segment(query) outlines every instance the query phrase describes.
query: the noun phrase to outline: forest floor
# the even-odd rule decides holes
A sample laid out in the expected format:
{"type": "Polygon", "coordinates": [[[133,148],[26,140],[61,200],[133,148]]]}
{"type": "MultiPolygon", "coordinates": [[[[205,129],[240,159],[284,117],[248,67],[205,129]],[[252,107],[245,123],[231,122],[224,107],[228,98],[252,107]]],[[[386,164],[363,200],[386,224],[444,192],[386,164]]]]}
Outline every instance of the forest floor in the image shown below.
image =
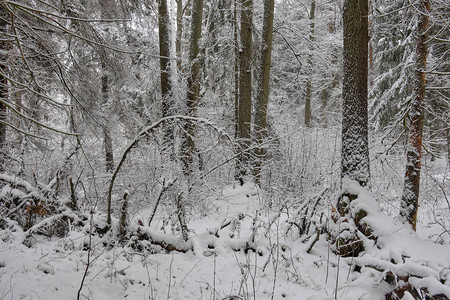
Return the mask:
{"type": "MultiPolygon", "coordinates": [[[[343,258],[333,253],[331,243],[325,234],[320,235],[318,241],[311,247],[316,235],[301,239],[289,223],[289,216],[263,209],[259,193],[253,184],[241,186],[227,186],[205,215],[199,216],[189,223],[191,241],[173,245],[183,247],[189,244],[192,249],[185,253],[174,251],[167,252],[155,246],[152,251],[138,251],[126,243],[105,242],[105,237],[87,234],[86,230],[74,229],[62,238],[35,235],[27,238],[27,234],[18,228],[0,231],[0,299],[76,299],[79,290],[79,299],[109,300],[114,299],[256,299],[384,299],[386,294],[401,284],[400,278],[390,285],[386,279],[391,271],[395,274],[416,274],[409,279],[416,286],[426,286],[429,294],[442,294],[450,297],[450,244],[433,243],[428,237],[441,231],[429,222],[427,216],[421,215],[417,234],[387,216],[376,215],[372,224],[380,237],[372,249],[366,248],[364,253],[357,258],[343,258]],[[363,266],[356,272],[355,265],[363,266]]],[[[160,227],[159,219],[152,228],[160,227]]],[[[406,293],[403,299],[410,299],[406,293]]],[[[447,210],[446,220],[450,218],[447,210]]]]}

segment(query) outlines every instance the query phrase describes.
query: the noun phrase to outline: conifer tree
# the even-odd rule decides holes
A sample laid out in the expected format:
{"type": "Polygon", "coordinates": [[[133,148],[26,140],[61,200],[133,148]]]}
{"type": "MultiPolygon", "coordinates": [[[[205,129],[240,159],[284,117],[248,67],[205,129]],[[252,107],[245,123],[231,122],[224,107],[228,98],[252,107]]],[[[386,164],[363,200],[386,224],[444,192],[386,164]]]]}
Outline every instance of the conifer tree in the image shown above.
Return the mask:
{"type": "Polygon", "coordinates": [[[343,66],[343,95],[342,128],[342,159],[341,163],[342,171],[342,178],[347,177],[358,182],[362,186],[368,185],[370,176],[368,136],[367,88],[368,78],[368,4],[367,0],[345,0],[344,5],[343,19],[344,33],[343,66]]]}

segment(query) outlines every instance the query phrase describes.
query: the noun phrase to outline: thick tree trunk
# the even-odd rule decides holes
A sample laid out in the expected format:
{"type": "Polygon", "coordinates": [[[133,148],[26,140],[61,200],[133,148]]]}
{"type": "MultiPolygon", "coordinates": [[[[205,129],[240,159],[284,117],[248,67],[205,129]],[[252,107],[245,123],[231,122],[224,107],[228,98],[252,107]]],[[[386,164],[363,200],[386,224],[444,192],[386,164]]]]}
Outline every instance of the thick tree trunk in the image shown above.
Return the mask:
{"type": "Polygon", "coordinates": [[[305,126],[310,128],[311,118],[311,109],[312,87],[312,82],[313,68],[314,68],[312,60],[312,55],[314,38],[315,24],[314,17],[315,19],[315,2],[314,0],[311,2],[310,15],[309,13],[310,23],[310,38],[309,36],[310,44],[310,52],[308,56],[308,76],[306,84],[305,101],[305,126]]]}
{"type": "MultiPolygon", "coordinates": [[[[200,84],[200,66],[201,64],[199,58],[199,41],[201,36],[203,4],[203,0],[193,0],[192,7],[192,18],[190,42],[189,55],[189,60],[191,67],[187,83],[187,112],[189,117],[197,117],[198,113],[198,108],[200,84]]],[[[187,120],[185,129],[187,134],[184,149],[184,170],[187,175],[193,172],[193,160],[195,153],[195,140],[194,142],[196,123],[187,120]]]]}
{"type": "Polygon", "coordinates": [[[264,16],[261,49],[261,77],[258,84],[254,127],[257,146],[256,145],[255,152],[254,175],[256,183],[260,183],[261,168],[262,162],[266,155],[266,148],[262,145],[267,135],[267,105],[268,107],[270,73],[273,32],[274,6],[274,0],[265,0],[264,5],[264,16]]]}
{"type": "Polygon", "coordinates": [[[241,21],[240,40],[241,44],[240,53],[240,68],[239,87],[238,108],[237,137],[240,155],[238,156],[236,164],[236,176],[242,183],[244,175],[246,175],[249,161],[249,150],[251,142],[251,110],[252,68],[252,18],[253,0],[241,0],[241,21]]]}
{"type": "Polygon", "coordinates": [[[407,157],[406,170],[403,194],[402,196],[400,214],[405,220],[409,222],[414,230],[416,229],[420,183],[421,159],[422,145],[423,123],[424,111],[423,111],[425,95],[426,81],[425,73],[427,65],[427,47],[426,43],[428,38],[427,30],[429,21],[428,14],[430,7],[430,2],[427,0],[421,0],[419,4],[419,9],[420,13],[418,16],[416,56],[416,67],[415,76],[416,80],[412,105],[410,112],[410,124],[409,137],[407,149],[407,157]]]}
{"type": "MultiPolygon", "coordinates": [[[[343,91],[342,134],[341,174],[342,178],[356,181],[362,186],[368,186],[370,178],[370,173],[368,139],[368,105],[367,101],[368,67],[368,0],[344,0],[343,21],[344,41],[343,56],[343,91]]],[[[364,249],[361,240],[355,232],[347,230],[347,234],[340,234],[336,239],[336,248],[338,253],[343,256],[356,256],[364,249]]],[[[364,211],[355,215],[350,215],[350,202],[354,200],[359,196],[347,190],[340,198],[337,205],[337,209],[341,217],[341,222],[347,222],[352,217],[357,230],[367,235],[365,230],[361,230],[359,222],[364,211]]]]}
{"type": "Polygon", "coordinates": [[[369,183],[370,175],[368,137],[367,85],[368,75],[368,0],[345,0],[343,16],[344,38],[343,61],[343,101],[342,124],[342,177],[348,177],[359,182],[360,185],[365,186],[369,183]]]}

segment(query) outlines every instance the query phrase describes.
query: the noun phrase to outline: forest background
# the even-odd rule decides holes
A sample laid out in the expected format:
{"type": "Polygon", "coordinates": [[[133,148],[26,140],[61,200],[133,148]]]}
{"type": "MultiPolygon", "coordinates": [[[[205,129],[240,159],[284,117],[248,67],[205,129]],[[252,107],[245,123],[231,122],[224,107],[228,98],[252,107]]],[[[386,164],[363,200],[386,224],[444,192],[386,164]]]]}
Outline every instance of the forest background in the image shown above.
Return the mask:
{"type": "MultiPolygon", "coordinates": [[[[219,231],[233,227],[232,236],[247,219],[249,239],[230,248],[258,252],[258,240],[266,240],[268,232],[283,231],[284,236],[303,244],[308,253],[323,239],[337,257],[363,257],[369,242],[384,236],[369,218],[380,213],[393,219],[393,224],[419,232],[421,238],[448,246],[450,214],[448,175],[450,160],[450,47],[450,6],[445,0],[391,1],[240,0],[80,1],[0,1],[0,69],[1,225],[5,244],[16,230],[23,231],[23,240],[28,241],[35,235],[66,237],[69,231],[78,230],[90,239],[83,251],[91,252],[93,235],[117,246],[138,249],[144,253],[196,250],[197,227],[205,217],[224,208],[217,204],[231,187],[245,186],[248,199],[257,195],[256,211],[239,211],[220,220],[208,233],[220,239],[219,231]],[[377,206],[360,207],[358,199],[377,206]],[[271,228],[280,222],[290,229],[271,228]]],[[[433,297],[429,283],[416,283],[409,277],[427,278],[418,272],[398,273],[382,264],[379,270],[391,286],[382,293],[401,297],[406,291],[416,299],[419,292],[433,297]]],[[[447,281],[438,276],[450,267],[445,266],[432,278],[443,285],[435,292],[449,298],[447,281]]],[[[364,259],[360,266],[374,267],[364,259]]],[[[283,247],[279,241],[267,248],[283,247]]],[[[88,257],[83,282],[90,264],[88,257]]],[[[217,248],[210,242],[205,248],[217,248]]]]}

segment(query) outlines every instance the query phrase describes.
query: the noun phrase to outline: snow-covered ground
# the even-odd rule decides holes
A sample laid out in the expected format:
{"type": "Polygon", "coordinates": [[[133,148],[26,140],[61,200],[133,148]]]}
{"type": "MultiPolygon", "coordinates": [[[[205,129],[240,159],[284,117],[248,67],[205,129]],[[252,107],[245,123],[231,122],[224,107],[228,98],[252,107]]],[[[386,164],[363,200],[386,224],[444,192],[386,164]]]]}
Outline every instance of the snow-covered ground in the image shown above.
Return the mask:
{"type": "MultiPolygon", "coordinates": [[[[0,231],[0,299],[76,299],[81,285],[80,299],[262,299],[384,299],[384,295],[393,289],[384,279],[390,270],[399,275],[415,274],[420,276],[409,279],[417,286],[427,286],[429,292],[450,295],[450,245],[436,244],[400,225],[380,212],[367,192],[357,191],[360,196],[353,206],[363,205],[369,212],[368,222],[380,236],[375,245],[372,240],[365,241],[366,250],[359,258],[343,258],[335,255],[325,234],[321,236],[308,255],[307,251],[315,238],[300,240],[292,227],[289,231],[288,216],[277,214],[276,209],[265,209],[258,190],[252,185],[228,186],[216,201],[214,211],[189,223],[191,240],[179,243],[182,247],[188,245],[193,249],[185,253],[174,251],[167,253],[161,250],[153,254],[118,245],[106,245],[105,239],[93,234],[91,243],[92,251],[88,252],[89,235],[81,231],[72,230],[63,238],[36,236],[26,239],[29,247],[23,244],[27,234],[17,229],[0,231]],[[89,254],[90,263],[82,286],[89,254]],[[354,270],[355,265],[363,266],[359,272],[354,270]]],[[[130,227],[136,229],[138,225],[133,223],[130,227]]],[[[424,234],[430,234],[428,226],[424,234]]]]}

